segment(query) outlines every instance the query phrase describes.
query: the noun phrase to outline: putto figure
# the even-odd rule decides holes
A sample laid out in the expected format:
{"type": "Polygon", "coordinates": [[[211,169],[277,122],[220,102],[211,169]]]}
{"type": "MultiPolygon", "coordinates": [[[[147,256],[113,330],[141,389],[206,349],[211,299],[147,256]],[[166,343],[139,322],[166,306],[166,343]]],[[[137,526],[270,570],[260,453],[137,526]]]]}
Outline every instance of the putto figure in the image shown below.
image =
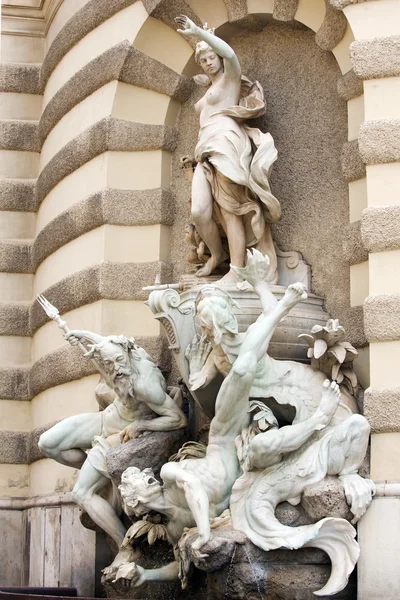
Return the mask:
{"type": "MultiPolygon", "coordinates": [[[[246,247],[255,247],[270,259],[270,267],[266,278],[269,283],[277,283],[277,261],[269,224],[278,221],[281,213],[279,201],[272,195],[268,179],[272,166],[278,155],[271,135],[245,125],[246,120],[265,114],[265,103],[263,91],[258,82],[253,83],[241,74],[241,67],[233,49],[209,30],[198,27],[187,16],[180,16],[175,19],[181,28],[177,31],[185,36],[192,35],[201,40],[196,47],[195,58],[206,74],[195,76],[196,82],[209,88],[195,107],[200,116],[200,129],[195,154],[196,165],[192,185],[192,217],[198,232],[210,251],[211,256],[203,267],[198,270],[197,276],[209,276],[227,257],[222,245],[215,216],[224,230],[228,240],[231,265],[238,267],[245,267],[246,247]]],[[[227,283],[240,281],[232,268],[222,280],[227,283]]],[[[190,157],[184,157],[182,162],[194,162],[190,157]]]]}
{"type": "Polygon", "coordinates": [[[80,470],[78,479],[72,493],[75,502],[88,513],[92,520],[106,532],[120,546],[127,532],[113,505],[100,495],[110,483],[106,465],[106,453],[111,447],[134,438],[146,431],[169,431],[186,427],[187,420],[180,407],[180,389],[176,387],[172,398],[167,392],[163,375],[147,352],[125,336],[102,336],[88,331],[68,330],[65,323],[60,320],[57,310],[48,303],[44,307],[48,315],[55,319],[64,330],[66,339],[73,345],[79,345],[81,349],[88,349],[86,356],[92,359],[106,383],[114,393],[114,400],[103,412],[81,414],[64,419],[40,436],[39,447],[44,455],[60,463],[80,470]]]}

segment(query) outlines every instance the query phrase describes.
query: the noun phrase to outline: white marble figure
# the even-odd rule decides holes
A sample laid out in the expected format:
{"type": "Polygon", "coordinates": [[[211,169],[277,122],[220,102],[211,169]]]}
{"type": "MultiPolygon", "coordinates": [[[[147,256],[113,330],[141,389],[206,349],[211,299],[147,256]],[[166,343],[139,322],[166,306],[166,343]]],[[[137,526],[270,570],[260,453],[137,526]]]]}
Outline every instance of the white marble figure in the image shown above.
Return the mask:
{"type": "Polygon", "coordinates": [[[103,336],[87,331],[69,330],[63,327],[67,332],[64,337],[73,345],[79,345],[83,349],[88,349],[86,356],[92,359],[108,385],[114,392],[114,401],[102,412],[81,414],[64,419],[40,436],[39,447],[44,455],[60,463],[80,470],[78,478],[72,493],[75,502],[86,511],[94,522],[110,535],[120,548],[127,530],[118,516],[114,505],[101,496],[110,483],[105,457],[107,452],[111,447],[134,438],[146,431],[168,431],[186,427],[186,418],[180,408],[180,390],[176,388],[174,398],[167,394],[164,377],[149,355],[131,339],[121,336],[103,336]]]}
{"type": "MultiPolygon", "coordinates": [[[[197,164],[192,183],[192,217],[201,238],[207,246],[211,255],[204,266],[198,270],[197,276],[208,276],[228,257],[223,249],[215,216],[224,230],[228,240],[231,265],[239,267],[245,266],[246,247],[256,247],[271,260],[267,278],[270,283],[277,283],[277,259],[271,235],[269,224],[278,221],[280,217],[280,204],[271,192],[268,177],[278,155],[271,135],[246,125],[246,120],[265,114],[264,91],[258,82],[253,83],[243,76],[237,56],[230,46],[207,29],[196,26],[188,17],[181,15],[175,19],[181,28],[177,31],[185,36],[192,35],[201,40],[196,47],[195,58],[206,74],[195,76],[195,81],[209,88],[195,107],[200,117],[200,128],[194,160],[190,157],[182,157],[182,163],[197,164]]],[[[222,281],[226,283],[239,281],[235,272],[232,268],[222,281]]]]}
{"type": "MultiPolygon", "coordinates": [[[[214,417],[211,422],[206,457],[199,459],[182,460],[178,463],[167,463],[161,468],[162,487],[149,469],[142,471],[134,467],[129,468],[122,474],[122,482],[119,487],[125,507],[129,514],[142,515],[152,510],[165,515],[168,519],[167,532],[169,541],[175,546],[186,527],[197,526],[198,536],[192,546],[192,551],[199,552],[210,537],[210,518],[218,517],[229,505],[232,487],[241,472],[235,444],[236,438],[249,423],[248,401],[258,362],[265,354],[271,337],[278,323],[296,303],[307,297],[304,286],[300,284],[293,284],[288,288],[284,297],[268,314],[263,313],[248,330],[232,368],[222,384],[217,397],[214,417]]],[[[178,579],[178,561],[158,569],[145,569],[137,565],[122,565],[120,572],[116,572],[116,578],[127,576],[136,586],[151,581],[178,579]]],[[[267,260],[263,266],[268,266],[267,260]]]]}
{"type": "MultiPolygon", "coordinates": [[[[238,332],[236,319],[232,312],[227,294],[217,290],[215,294],[211,293],[198,298],[196,309],[203,337],[195,339],[186,352],[190,365],[189,387],[193,390],[204,387],[220,372],[225,376],[229,373],[245,339],[245,334],[238,332]]],[[[326,378],[325,374],[308,365],[292,361],[275,360],[266,353],[258,363],[254,380],[250,393],[250,398],[275,398],[283,417],[291,413],[284,413],[287,407],[295,407],[294,425],[307,420],[314,414],[319,405],[322,385],[326,378]]],[[[357,470],[366,452],[369,436],[369,426],[365,418],[354,413],[358,412],[355,400],[344,387],[341,387],[341,399],[328,427],[333,428],[345,422],[351,441],[349,451],[351,460],[357,464],[357,470]]],[[[356,522],[364,513],[371,500],[372,492],[370,484],[355,472],[348,473],[337,471],[343,486],[356,522]]],[[[274,300],[267,283],[262,279],[265,270],[264,259],[258,251],[254,250],[252,256],[248,250],[248,266],[244,269],[235,269],[252,284],[264,310],[270,310],[274,300]]]]}

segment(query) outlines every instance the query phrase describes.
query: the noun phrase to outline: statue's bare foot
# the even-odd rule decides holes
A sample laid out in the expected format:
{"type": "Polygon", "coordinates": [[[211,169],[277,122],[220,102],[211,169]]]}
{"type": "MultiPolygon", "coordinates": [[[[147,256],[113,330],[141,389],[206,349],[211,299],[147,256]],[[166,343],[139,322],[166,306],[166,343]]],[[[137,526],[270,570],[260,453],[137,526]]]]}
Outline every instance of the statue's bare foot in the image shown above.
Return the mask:
{"type": "Polygon", "coordinates": [[[299,282],[289,285],[281,302],[287,306],[290,309],[300,302],[307,299],[308,296],[305,285],[299,282]]]}
{"type": "Polygon", "coordinates": [[[243,279],[238,275],[231,269],[230,269],[227,274],[226,274],[219,280],[215,283],[216,286],[225,285],[235,285],[238,283],[243,283],[243,279]]]}
{"type": "Polygon", "coordinates": [[[363,478],[357,473],[350,473],[352,474],[338,475],[343,485],[347,502],[354,517],[351,522],[354,524],[364,515],[371,502],[376,490],[374,482],[372,480],[363,478]]]}
{"type": "Polygon", "coordinates": [[[228,260],[228,254],[224,251],[220,254],[216,255],[212,255],[208,260],[205,265],[196,272],[196,277],[206,277],[212,274],[215,269],[221,264],[227,260],[228,260]]]}
{"type": "Polygon", "coordinates": [[[322,429],[328,425],[337,409],[340,399],[340,389],[338,384],[334,381],[330,382],[327,378],[323,384],[323,390],[319,406],[314,416],[318,421],[319,426],[318,429],[322,429]]]}

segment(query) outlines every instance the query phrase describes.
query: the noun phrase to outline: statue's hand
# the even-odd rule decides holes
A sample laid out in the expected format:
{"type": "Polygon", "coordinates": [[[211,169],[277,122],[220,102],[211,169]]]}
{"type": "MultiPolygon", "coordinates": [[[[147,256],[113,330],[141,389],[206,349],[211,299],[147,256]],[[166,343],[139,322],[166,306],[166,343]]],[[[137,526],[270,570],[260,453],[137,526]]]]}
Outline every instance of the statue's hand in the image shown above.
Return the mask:
{"type": "Polygon", "coordinates": [[[194,375],[200,371],[204,365],[212,349],[212,347],[210,343],[205,336],[200,337],[195,334],[191,344],[187,348],[185,352],[185,356],[189,362],[190,370],[190,375],[194,375]]]}
{"type": "Polygon", "coordinates": [[[195,540],[191,545],[192,553],[194,557],[199,558],[205,558],[209,555],[206,554],[202,554],[200,551],[203,546],[210,540],[210,534],[207,535],[203,534],[199,534],[195,540]]]}
{"type": "Polygon", "coordinates": [[[139,427],[138,422],[134,422],[129,425],[120,432],[120,439],[121,443],[125,443],[132,439],[134,439],[138,437],[142,431],[139,427]]]}
{"type": "Polygon", "coordinates": [[[133,562],[131,563],[124,563],[119,567],[115,577],[114,582],[122,578],[124,584],[127,586],[131,586],[138,587],[146,582],[145,572],[146,572],[144,568],[133,562]]]}
{"type": "Polygon", "coordinates": [[[64,337],[72,346],[76,346],[80,341],[83,335],[82,331],[78,330],[71,330],[67,332],[69,333],[65,333],[64,337]]]}
{"type": "Polygon", "coordinates": [[[181,29],[176,30],[183,35],[197,35],[198,29],[198,28],[193,21],[191,21],[188,17],[184,15],[181,15],[177,17],[176,16],[175,21],[181,28],[181,29]]]}
{"type": "Polygon", "coordinates": [[[253,251],[247,250],[247,263],[245,267],[237,267],[231,264],[231,269],[240,277],[250,283],[253,287],[259,283],[266,281],[270,267],[270,263],[269,258],[254,248],[253,251]]]}

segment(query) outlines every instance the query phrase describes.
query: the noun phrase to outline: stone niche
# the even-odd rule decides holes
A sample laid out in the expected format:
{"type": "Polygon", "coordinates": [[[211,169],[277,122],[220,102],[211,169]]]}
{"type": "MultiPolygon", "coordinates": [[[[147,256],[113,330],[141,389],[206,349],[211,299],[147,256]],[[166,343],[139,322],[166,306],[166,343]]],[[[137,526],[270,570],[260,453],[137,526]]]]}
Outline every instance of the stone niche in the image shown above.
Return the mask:
{"type": "MultiPolygon", "coordinates": [[[[348,223],[348,186],[342,175],[340,159],[343,144],[347,139],[347,105],[337,94],[337,81],[341,74],[333,53],[321,50],[315,43],[315,33],[299,23],[292,25],[270,22],[260,31],[252,32],[237,31],[227,39],[237,54],[244,74],[253,80],[257,79],[264,88],[268,111],[264,117],[256,120],[255,125],[272,134],[278,151],[278,159],[272,168],[271,189],[282,205],[282,220],[271,228],[275,242],[282,251],[299,251],[312,269],[312,292],[326,299],[327,312],[339,319],[346,330],[349,341],[357,343],[349,316],[349,267],[343,255],[343,241],[348,223]]],[[[202,95],[205,89],[198,87],[182,107],[177,124],[179,135],[178,147],[173,156],[172,188],[176,196],[175,219],[172,229],[171,260],[174,266],[174,281],[178,281],[183,273],[189,273],[192,267],[185,260],[188,250],[183,234],[185,227],[190,221],[190,185],[179,162],[181,156],[194,153],[198,131],[198,117],[192,106],[202,95]]],[[[200,71],[192,58],[185,71],[189,76],[200,71]]]]}

